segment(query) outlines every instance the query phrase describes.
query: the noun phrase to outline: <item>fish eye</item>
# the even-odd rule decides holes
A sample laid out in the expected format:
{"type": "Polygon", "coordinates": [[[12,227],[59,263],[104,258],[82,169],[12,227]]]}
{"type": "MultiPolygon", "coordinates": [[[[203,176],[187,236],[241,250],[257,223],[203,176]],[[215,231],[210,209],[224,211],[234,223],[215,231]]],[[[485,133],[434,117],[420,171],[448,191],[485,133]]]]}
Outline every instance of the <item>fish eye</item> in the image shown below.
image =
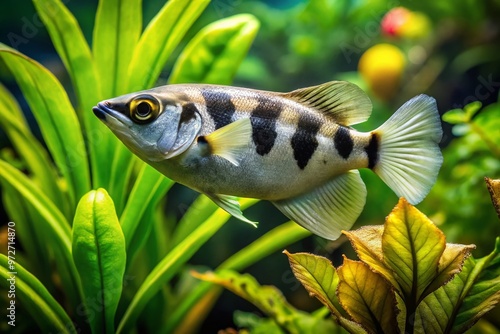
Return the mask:
{"type": "Polygon", "coordinates": [[[147,123],[152,121],[158,117],[160,109],[159,103],[154,97],[142,95],[137,97],[130,102],[130,116],[133,121],[140,124],[143,123],[147,123]]]}

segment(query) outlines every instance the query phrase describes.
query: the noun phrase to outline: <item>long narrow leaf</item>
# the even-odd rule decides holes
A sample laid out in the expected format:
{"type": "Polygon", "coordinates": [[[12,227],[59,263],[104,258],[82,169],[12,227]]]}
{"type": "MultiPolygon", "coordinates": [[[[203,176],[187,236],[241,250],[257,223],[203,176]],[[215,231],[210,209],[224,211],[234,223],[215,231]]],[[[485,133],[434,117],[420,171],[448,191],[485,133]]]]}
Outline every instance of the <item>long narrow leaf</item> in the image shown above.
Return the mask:
{"type": "Polygon", "coordinates": [[[72,206],[90,187],[90,178],[86,156],[86,149],[79,123],[73,108],[66,93],[60,83],[50,72],[38,63],[4,44],[0,44],[0,55],[14,75],[36,118],[46,143],[57,165],[68,183],[68,188],[72,206]]]}
{"type": "Polygon", "coordinates": [[[127,202],[127,204],[120,218],[120,220],[127,245],[128,248],[138,225],[147,208],[155,197],[158,201],[160,197],[164,196],[171,185],[173,185],[173,181],[168,179],[157,171],[152,167],[146,164],[143,164],[127,202]],[[160,187],[160,194],[157,193],[160,187]]]}
{"type": "MultiPolygon", "coordinates": [[[[242,270],[255,263],[267,256],[311,235],[311,233],[293,222],[288,222],[273,229],[223,262],[216,270],[229,269],[238,271],[242,270]]],[[[207,282],[203,282],[196,287],[180,304],[176,306],[174,310],[167,318],[163,328],[166,333],[182,328],[182,332],[188,332],[197,326],[197,323],[203,320],[210,310],[209,306],[213,304],[223,290],[221,288],[207,282]],[[205,307],[201,308],[195,307],[202,299],[205,307]]]]}
{"type": "Polygon", "coordinates": [[[49,33],[55,48],[62,60],[72,80],[78,103],[78,114],[86,130],[86,136],[91,163],[93,182],[94,187],[108,186],[111,171],[101,165],[110,165],[113,151],[118,142],[108,130],[94,115],[91,110],[94,105],[104,97],[101,91],[102,81],[107,77],[103,75],[98,79],[89,46],[74,16],[64,5],[61,0],[34,0],[34,4],[41,19],[44,23],[49,33]]]}
{"type": "Polygon", "coordinates": [[[209,198],[205,194],[200,194],[196,199],[187,209],[187,210],[177,224],[173,234],[172,240],[169,247],[172,248],[179,244],[183,240],[198,226],[215,212],[219,207],[209,198]]]}
{"type": "MultiPolygon", "coordinates": [[[[225,288],[233,293],[255,305],[258,309],[272,319],[277,326],[273,329],[269,328],[267,332],[278,333],[286,332],[291,334],[308,333],[334,333],[336,328],[333,319],[322,319],[313,315],[297,309],[286,300],[282,293],[277,287],[268,285],[260,285],[254,277],[249,274],[240,274],[231,270],[220,270],[216,273],[212,272],[203,273],[193,272],[193,276],[204,281],[216,284],[225,288]]],[[[252,328],[252,332],[266,332],[265,330],[252,328]]]]}
{"type": "Polygon", "coordinates": [[[45,269],[51,267],[50,244],[46,243],[48,233],[37,222],[43,219],[25,200],[21,194],[16,189],[4,181],[2,187],[3,201],[6,213],[8,213],[9,219],[16,223],[16,236],[23,246],[23,252],[30,263],[24,262],[23,265],[41,280],[50,291],[54,291],[50,272],[45,269]]]}
{"type": "Polygon", "coordinates": [[[38,210],[43,217],[47,220],[48,224],[57,236],[62,245],[68,250],[70,250],[71,240],[70,236],[71,234],[69,224],[55,204],[50,201],[44,193],[44,192],[37,188],[30,179],[14,167],[2,160],[0,160],[0,180],[7,183],[12,186],[29,202],[38,210]]]}
{"type": "Polygon", "coordinates": [[[130,92],[149,88],[154,84],[167,60],[184,35],[208,4],[210,0],[169,0],[149,24],[141,37],[137,46],[134,51],[128,73],[129,80],[127,87],[130,92]]]}
{"type": "Polygon", "coordinates": [[[142,0],[103,0],[99,1],[93,35],[93,53],[97,70],[100,75],[104,97],[108,98],[123,94],[125,93],[126,78],[129,64],[135,47],[139,39],[142,27],[142,0]]]}
{"type": "MultiPolygon", "coordinates": [[[[163,215],[158,218],[158,210],[164,209],[158,207],[158,203],[172,185],[169,179],[164,178],[153,197],[149,202],[148,206],[146,207],[135,232],[132,236],[132,239],[127,247],[127,268],[134,261],[136,257],[146,244],[147,247],[153,247],[148,241],[153,230],[158,238],[163,238],[163,235],[160,236],[156,230],[159,224],[163,225],[165,223],[163,215]]],[[[157,263],[158,253],[164,254],[167,252],[160,252],[166,246],[162,243],[163,247],[155,248],[156,253],[154,258],[147,258],[153,264],[152,267],[157,263]]],[[[155,242],[154,246],[159,244],[155,242]]]]}
{"type": "MultiPolygon", "coordinates": [[[[151,272],[140,287],[126,311],[119,325],[117,333],[128,332],[135,322],[149,300],[158,292],[162,285],[169,281],[178,271],[179,268],[188,261],[195,252],[212,236],[225,224],[231,216],[220,208],[214,214],[195,230],[175,248],[170,251],[167,255],[151,272]]],[[[245,207],[255,202],[247,199],[242,206],[245,207]]]]}
{"type": "Polygon", "coordinates": [[[75,333],[77,332],[71,319],[61,306],[38,279],[25,269],[18,263],[9,263],[9,259],[3,254],[0,254],[0,285],[4,287],[8,291],[12,284],[15,288],[15,299],[9,299],[15,302],[19,300],[32,316],[44,333],[45,332],[75,333]]]}
{"type": "Polygon", "coordinates": [[[121,296],[126,260],[125,240],[111,199],[105,190],[101,188],[96,191],[92,191],[85,195],[80,201],[77,208],[73,225],[73,258],[81,278],[85,300],[86,308],[93,311],[92,315],[87,318],[93,333],[113,333],[115,313],[121,296]],[[98,309],[93,309],[95,299],[103,301],[98,309]]]}
{"type": "Polygon", "coordinates": [[[196,82],[218,84],[230,84],[241,62],[246,55],[254,39],[259,27],[259,23],[253,15],[247,14],[241,14],[214,22],[203,29],[189,42],[175,64],[171,77],[169,79],[170,83],[185,83],[196,82]]]}
{"type": "MultiPolygon", "coordinates": [[[[121,143],[118,143],[112,155],[112,160],[110,164],[110,178],[108,188],[107,188],[110,195],[114,200],[117,212],[121,214],[128,196],[127,188],[129,185],[134,165],[137,160],[133,154],[121,143]]],[[[139,164],[144,163],[139,160],[139,164]]]]}
{"type": "Polygon", "coordinates": [[[5,128],[6,133],[9,130],[6,125],[7,123],[3,123],[3,118],[7,118],[9,123],[14,123],[13,125],[18,128],[25,132],[30,132],[28,124],[22,112],[22,111],[14,97],[3,84],[0,83],[0,105],[1,107],[0,112],[2,112],[2,118],[0,118],[0,125],[5,128]]]}
{"type": "Polygon", "coordinates": [[[71,234],[69,224],[63,215],[58,209],[37,186],[21,172],[4,161],[0,160],[0,182],[5,182],[13,188],[23,197],[27,204],[31,205],[34,209],[43,219],[37,222],[37,228],[43,229],[48,236],[54,250],[54,254],[64,288],[67,293],[72,306],[76,309],[81,300],[81,295],[80,282],[77,275],[71,255],[71,234]]]}
{"type": "MultiPolygon", "coordinates": [[[[121,79],[127,83],[120,89],[130,92],[141,90],[151,87],[157,79],[166,61],[188,29],[208,4],[209,0],[169,0],[149,24],[136,45],[124,43],[126,48],[135,45],[125,77],[121,79]]],[[[111,195],[117,202],[119,213],[121,206],[120,194],[124,193],[129,178],[123,176],[123,170],[130,166],[132,159],[131,153],[122,146],[118,146],[113,155],[110,184],[109,189],[111,195]]],[[[96,27],[96,31],[103,30],[114,36],[112,32],[108,32],[109,28],[105,28],[102,22],[103,28],[96,27]]],[[[120,41],[127,36],[119,35],[120,41]]],[[[118,69],[122,70],[123,62],[118,69]]],[[[98,49],[102,52],[104,46],[98,49]]],[[[104,11],[102,15],[108,15],[104,11]]],[[[109,63],[105,66],[114,65],[109,63]]],[[[97,15],[99,20],[101,15],[97,15]]],[[[104,16],[103,20],[108,19],[104,16]]]]}
{"type": "MultiPolygon", "coordinates": [[[[33,0],[37,12],[48,31],[52,40],[54,46],[65,66],[73,82],[79,105],[84,113],[84,121],[95,118],[90,111],[93,105],[100,99],[99,86],[89,46],[74,16],[64,5],[61,0],[33,0]]],[[[97,122],[89,122],[87,125],[97,124],[97,122]]]]}
{"type": "Polygon", "coordinates": [[[65,198],[57,183],[58,176],[45,149],[32,134],[24,120],[21,110],[13,98],[3,85],[0,85],[0,127],[2,127],[16,150],[25,162],[27,167],[40,187],[54,203],[61,203],[62,211],[68,216],[69,212],[65,198]]]}

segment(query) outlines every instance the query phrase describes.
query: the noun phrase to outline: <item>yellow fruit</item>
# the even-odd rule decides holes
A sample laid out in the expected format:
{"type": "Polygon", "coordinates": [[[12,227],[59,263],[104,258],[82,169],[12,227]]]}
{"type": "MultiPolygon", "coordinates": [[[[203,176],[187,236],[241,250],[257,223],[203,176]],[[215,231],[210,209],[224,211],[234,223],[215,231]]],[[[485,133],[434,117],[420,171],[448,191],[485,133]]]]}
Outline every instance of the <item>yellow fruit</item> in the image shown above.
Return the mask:
{"type": "Polygon", "coordinates": [[[387,100],[393,97],[399,88],[402,76],[405,68],[406,62],[405,56],[401,50],[393,45],[383,43],[374,46],[365,51],[361,57],[358,65],[358,69],[362,77],[366,82],[374,95],[383,100],[387,100]]]}

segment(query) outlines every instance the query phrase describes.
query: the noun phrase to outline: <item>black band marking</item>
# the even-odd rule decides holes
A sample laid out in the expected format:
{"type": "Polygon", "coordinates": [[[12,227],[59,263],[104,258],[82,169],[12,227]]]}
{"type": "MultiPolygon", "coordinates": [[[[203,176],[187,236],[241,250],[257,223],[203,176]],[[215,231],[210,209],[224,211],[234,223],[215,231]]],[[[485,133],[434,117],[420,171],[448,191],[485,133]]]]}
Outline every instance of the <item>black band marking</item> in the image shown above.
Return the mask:
{"type": "Polygon", "coordinates": [[[373,133],[372,134],[370,140],[367,146],[364,148],[366,153],[368,157],[368,168],[373,169],[377,163],[378,162],[378,158],[379,140],[377,134],[373,133]]]}
{"type": "Polygon", "coordinates": [[[276,122],[280,115],[283,109],[283,105],[278,101],[265,97],[260,97],[258,106],[252,111],[250,119],[252,126],[252,138],[256,146],[256,152],[262,156],[269,153],[273,147],[277,136],[276,127],[276,122]]]}
{"type": "Polygon", "coordinates": [[[307,165],[310,159],[316,150],[318,146],[318,141],[316,136],[321,126],[321,120],[305,115],[301,115],[299,119],[298,125],[297,129],[292,138],[291,141],[292,148],[294,153],[294,157],[300,169],[304,169],[307,165]]]}
{"type": "Polygon", "coordinates": [[[231,95],[222,91],[218,90],[209,89],[205,89],[201,91],[201,93],[205,101],[206,107],[207,112],[213,120],[215,125],[215,130],[216,130],[231,123],[232,121],[232,117],[235,112],[235,106],[231,100],[231,95]]]}
{"type": "Polygon", "coordinates": [[[182,108],[181,117],[179,123],[179,124],[188,122],[194,118],[195,118],[195,114],[199,112],[196,106],[192,103],[187,103],[182,106],[182,108]]]}
{"type": "Polygon", "coordinates": [[[335,147],[340,156],[344,158],[344,159],[348,159],[353,149],[354,143],[353,145],[353,140],[350,134],[348,129],[340,125],[334,137],[334,141],[335,147]]]}

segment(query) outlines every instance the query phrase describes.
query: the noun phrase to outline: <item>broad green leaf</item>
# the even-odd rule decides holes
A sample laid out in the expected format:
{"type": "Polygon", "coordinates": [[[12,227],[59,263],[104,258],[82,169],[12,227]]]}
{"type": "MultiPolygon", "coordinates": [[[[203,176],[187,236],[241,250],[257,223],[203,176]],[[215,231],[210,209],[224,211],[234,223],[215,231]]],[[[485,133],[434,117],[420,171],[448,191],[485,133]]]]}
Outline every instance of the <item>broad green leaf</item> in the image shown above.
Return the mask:
{"type": "Polygon", "coordinates": [[[351,243],[359,258],[361,260],[369,266],[373,270],[379,273],[391,283],[394,287],[398,287],[398,284],[392,270],[385,264],[382,249],[382,236],[384,229],[382,225],[377,226],[373,225],[371,226],[364,226],[356,230],[348,231],[343,231],[351,243]]]}
{"type": "Polygon", "coordinates": [[[13,98],[3,85],[0,84],[0,126],[2,127],[20,156],[22,157],[37,183],[53,203],[60,203],[61,210],[68,216],[69,209],[67,201],[57,183],[58,176],[45,149],[33,135],[24,119],[21,109],[13,98]]]}
{"type": "Polygon", "coordinates": [[[429,285],[424,293],[425,296],[429,293],[426,291],[434,291],[450,281],[454,276],[460,272],[465,261],[470,255],[470,252],[476,247],[473,245],[469,245],[453,244],[447,243],[444,251],[439,262],[437,275],[434,279],[432,283],[429,285]]]}
{"type": "MultiPolygon", "coordinates": [[[[473,325],[485,314],[496,306],[500,301],[500,237],[497,237],[494,251],[489,255],[476,261],[475,266],[468,277],[463,291],[460,297],[461,301],[459,308],[451,328],[451,333],[463,333],[473,325]]],[[[444,288],[446,289],[447,285],[444,288]]]]}
{"type": "Polygon", "coordinates": [[[291,268],[295,276],[302,284],[306,289],[310,295],[315,297],[323,303],[338,318],[342,317],[340,312],[341,308],[336,293],[338,282],[338,276],[336,270],[332,264],[331,261],[326,258],[312,254],[302,253],[291,254],[285,250],[284,252],[287,256],[289,260],[291,268]]]}
{"type": "Polygon", "coordinates": [[[341,304],[354,320],[360,324],[370,332],[383,333],[399,333],[397,320],[398,310],[396,302],[396,296],[390,284],[380,275],[372,271],[365,263],[344,258],[344,264],[338,268],[337,272],[339,279],[337,294],[341,304]]]}
{"type": "Polygon", "coordinates": [[[480,110],[482,106],[481,102],[476,101],[467,105],[462,109],[454,109],[447,112],[442,116],[443,121],[452,124],[458,124],[471,123],[472,119],[480,110]]]}
{"type": "MultiPolygon", "coordinates": [[[[100,87],[102,80],[106,80],[107,76],[103,75],[98,78],[89,46],[74,16],[60,0],[33,0],[38,14],[48,30],[54,46],[62,60],[71,78],[75,91],[78,103],[77,112],[86,130],[87,145],[91,161],[93,187],[108,186],[110,174],[109,168],[102,168],[103,165],[107,166],[111,164],[112,152],[118,141],[114,137],[92,112],[92,107],[103,98],[100,87]]],[[[109,63],[107,67],[112,68],[113,63],[109,63]]]]}
{"type": "Polygon", "coordinates": [[[495,250],[490,255],[478,260],[470,258],[465,261],[462,271],[449,282],[425,298],[417,309],[416,325],[418,329],[425,329],[426,333],[464,333],[471,327],[485,314],[500,302],[500,238],[497,238],[495,250]]]}
{"type": "MultiPolygon", "coordinates": [[[[70,317],[56,300],[39,280],[29,272],[22,267],[19,263],[11,262],[4,254],[0,254],[0,286],[4,287],[6,294],[3,296],[8,298],[8,304],[3,306],[4,317],[3,321],[11,321],[9,308],[14,301],[13,308],[19,308],[19,301],[23,305],[43,332],[77,333],[77,332],[70,317]],[[13,285],[15,297],[8,297],[10,291],[13,285]]],[[[14,309],[14,323],[18,325],[21,319],[15,319],[15,315],[16,311],[14,309]]]]}
{"type": "Polygon", "coordinates": [[[112,200],[103,188],[87,193],[80,201],[75,214],[73,225],[73,241],[72,246],[74,262],[81,278],[88,319],[93,333],[114,333],[114,318],[121,294],[126,261],[125,240],[118,220],[112,200]],[[103,302],[97,311],[92,304],[96,299],[103,302]]]}
{"type": "MultiPolygon", "coordinates": [[[[384,226],[365,226],[359,229],[343,232],[349,239],[359,258],[373,270],[380,274],[392,284],[396,288],[399,286],[396,278],[392,270],[385,264],[382,252],[382,238],[384,226]]],[[[448,282],[456,273],[460,272],[463,263],[466,257],[470,255],[470,251],[475,248],[472,244],[468,246],[455,244],[446,244],[446,247],[440,259],[436,276],[427,288],[428,291],[433,291],[448,282]]],[[[424,296],[428,293],[424,291],[424,296]]]]}
{"type": "Polygon", "coordinates": [[[417,333],[426,333],[433,334],[450,333],[450,328],[447,329],[448,326],[452,326],[455,313],[464,290],[467,279],[474,267],[474,260],[470,258],[465,261],[461,273],[455,276],[452,281],[427,296],[418,306],[415,319],[415,329],[417,333]]]}
{"type": "Polygon", "coordinates": [[[417,305],[419,301],[425,297],[424,293],[432,293],[427,289],[437,275],[439,261],[446,247],[444,234],[423,214],[401,197],[398,204],[387,218],[382,238],[382,248],[386,265],[394,271],[399,285],[406,301],[417,305]]]}
{"type": "Polygon", "coordinates": [[[128,78],[127,91],[131,92],[151,88],[156,81],[167,60],[184,35],[208,4],[210,0],[169,0],[147,26],[138,43],[133,53],[127,76],[128,78]]]}
{"type": "Polygon", "coordinates": [[[463,109],[467,117],[468,121],[472,120],[473,117],[481,110],[482,104],[480,101],[475,101],[466,105],[465,105],[463,109]]]}
{"type": "Polygon", "coordinates": [[[216,273],[210,272],[204,274],[200,273],[192,272],[193,276],[208,282],[220,285],[253,304],[260,310],[273,319],[287,333],[321,333],[330,332],[334,328],[331,320],[316,319],[312,316],[296,309],[288,303],[280,291],[275,286],[262,286],[251,276],[247,274],[240,274],[231,270],[220,270],[216,273]]]}
{"type": "Polygon", "coordinates": [[[90,187],[90,178],[87,161],[85,144],[77,117],[65,91],[57,79],[46,69],[38,63],[4,44],[0,44],[0,55],[16,79],[31,109],[37,120],[46,143],[57,165],[67,182],[72,206],[90,187]]]}
{"type": "Polygon", "coordinates": [[[442,117],[443,121],[444,121],[451,124],[460,124],[467,123],[469,120],[467,116],[463,110],[461,109],[453,109],[443,114],[442,117]]]}
{"type": "Polygon", "coordinates": [[[241,14],[214,22],[198,32],[198,33],[187,45],[174,66],[172,74],[168,81],[171,83],[191,83],[195,82],[202,83],[230,84],[241,62],[247,53],[254,39],[259,27],[259,23],[253,15],[247,14],[241,14]]]}
{"type": "Polygon", "coordinates": [[[126,242],[128,248],[139,223],[146,209],[156,193],[159,187],[166,182],[167,187],[162,187],[163,194],[157,195],[157,201],[164,195],[171,185],[173,185],[173,181],[168,179],[157,171],[152,167],[146,164],[142,164],[139,174],[131,191],[125,208],[120,218],[120,220],[126,242]]]}
{"type": "MultiPolygon", "coordinates": [[[[287,246],[304,238],[311,235],[309,231],[292,222],[287,222],[271,230],[223,262],[216,270],[225,269],[238,270],[242,270],[271,254],[282,249],[287,246]]],[[[175,330],[180,330],[180,332],[189,332],[196,328],[196,324],[202,321],[221,292],[222,289],[205,282],[199,285],[176,306],[174,310],[169,316],[165,324],[164,332],[171,332],[175,330]]]]}
{"type": "Polygon", "coordinates": [[[142,27],[142,0],[101,0],[98,5],[93,35],[93,55],[97,71],[101,80],[102,90],[104,98],[109,98],[126,93],[126,81],[128,73],[128,68],[135,48],[138,42],[142,27]]]}
{"type": "Polygon", "coordinates": [[[22,196],[27,205],[31,205],[34,211],[38,213],[41,218],[36,224],[37,229],[45,231],[40,235],[47,235],[47,239],[50,240],[51,246],[54,250],[54,255],[63,286],[65,291],[72,291],[68,295],[72,307],[76,308],[81,301],[81,292],[79,280],[71,256],[71,236],[70,225],[64,216],[55,205],[47,197],[28,177],[12,166],[4,161],[0,160],[0,182],[5,182],[18,192],[19,196],[22,196]]]}

